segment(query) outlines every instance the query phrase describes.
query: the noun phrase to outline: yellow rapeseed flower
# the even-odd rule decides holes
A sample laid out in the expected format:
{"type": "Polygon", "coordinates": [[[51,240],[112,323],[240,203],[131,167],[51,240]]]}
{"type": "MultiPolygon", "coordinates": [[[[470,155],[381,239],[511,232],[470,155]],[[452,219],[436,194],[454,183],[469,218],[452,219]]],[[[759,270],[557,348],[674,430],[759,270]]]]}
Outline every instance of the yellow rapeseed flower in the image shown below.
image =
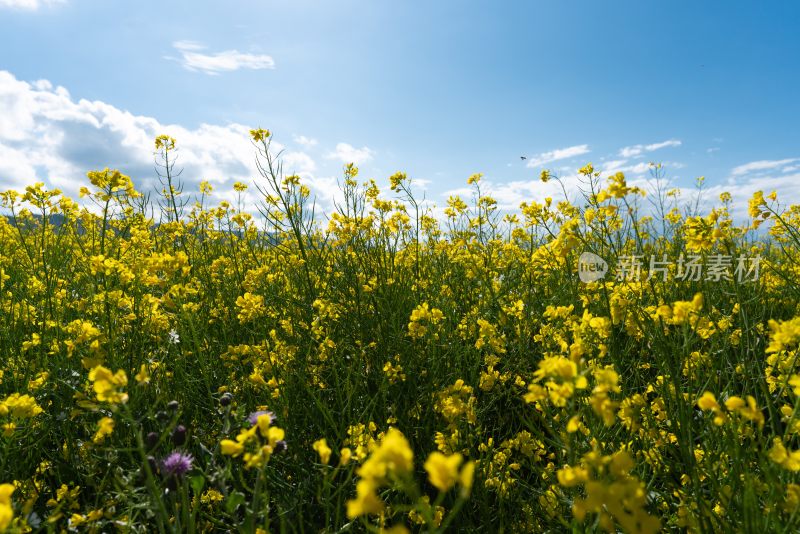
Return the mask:
{"type": "Polygon", "coordinates": [[[394,428],[389,428],[378,445],[361,467],[357,471],[358,476],[361,477],[356,486],[356,498],[347,502],[347,514],[350,519],[363,515],[379,513],[383,508],[383,503],[377,495],[377,490],[383,485],[396,478],[402,478],[410,474],[413,468],[413,452],[405,436],[398,430],[394,428]]]}
{"type": "Polygon", "coordinates": [[[102,366],[95,366],[89,373],[89,379],[93,384],[93,389],[99,401],[114,404],[126,403],[128,399],[128,395],[121,389],[129,383],[125,372],[121,369],[113,373],[108,369],[102,366]]]}
{"type": "Polygon", "coordinates": [[[458,479],[459,469],[464,457],[458,453],[448,456],[437,451],[431,453],[425,462],[424,467],[428,474],[430,483],[441,491],[445,492],[455,485],[458,479]]]}
{"type": "Polygon", "coordinates": [[[800,471],[800,450],[791,451],[786,449],[779,437],[775,437],[773,441],[773,447],[770,449],[769,454],[770,459],[784,468],[791,471],[800,471]]]}
{"type": "Polygon", "coordinates": [[[98,421],[97,426],[97,430],[93,437],[92,441],[96,444],[102,443],[106,437],[112,434],[114,429],[115,424],[113,419],[109,417],[103,417],[98,421]]]}
{"type": "Polygon", "coordinates": [[[4,531],[11,523],[14,517],[11,499],[11,496],[15,490],[15,486],[11,484],[0,484],[0,532],[4,531]]]}
{"type": "Polygon", "coordinates": [[[312,447],[319,455],[321,463],[327,465],[330,459],[332,449],[329,447],[325,438],[321,438],[313,443],[312,447]]]}
{"type": "Polygon", "coordinates": [[[43,412],[43,409],[37,404],[35,399],[31,396],[26,394],[22,395],[15,393],[10,395],[0,402],[0,416],[10,416],[17,419],[32,418],[43,412]]]}

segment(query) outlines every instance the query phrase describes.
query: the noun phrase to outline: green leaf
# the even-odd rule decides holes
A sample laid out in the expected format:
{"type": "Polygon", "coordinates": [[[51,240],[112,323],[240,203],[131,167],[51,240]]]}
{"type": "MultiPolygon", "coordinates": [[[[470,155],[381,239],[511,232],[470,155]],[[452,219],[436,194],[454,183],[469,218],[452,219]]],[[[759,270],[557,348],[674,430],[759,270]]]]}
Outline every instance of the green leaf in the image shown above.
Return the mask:
{"type": "Polygon", "coordinates": [[[235,491],[230,494],[226,500],[226,509],[228,513],[233,513],[237,507],[245,502],[245,496],[241,492],[235,491]]]}
{"type": "Polygon", "coordinates": [[[199,495],[202,491],[205,485],[205,479],[203,475],[199,474],[194,476],[190,478],[190,485],[195,495],[199,495]]]}

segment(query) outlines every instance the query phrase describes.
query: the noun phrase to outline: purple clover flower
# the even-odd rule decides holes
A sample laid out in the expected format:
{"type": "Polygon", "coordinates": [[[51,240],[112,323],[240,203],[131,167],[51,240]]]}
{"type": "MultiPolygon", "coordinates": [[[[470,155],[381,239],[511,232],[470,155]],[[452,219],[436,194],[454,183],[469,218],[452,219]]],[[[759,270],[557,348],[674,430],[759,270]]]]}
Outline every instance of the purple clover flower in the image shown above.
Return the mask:
{"type": "Polygon", "coordinates": [[[178,451],[175,451],[170,454],[162,461],[161,466],[162,473],[166,476],[181,476],[188,472],[192,467],[193,461],[194,459],[192,455],[178,451]]]}

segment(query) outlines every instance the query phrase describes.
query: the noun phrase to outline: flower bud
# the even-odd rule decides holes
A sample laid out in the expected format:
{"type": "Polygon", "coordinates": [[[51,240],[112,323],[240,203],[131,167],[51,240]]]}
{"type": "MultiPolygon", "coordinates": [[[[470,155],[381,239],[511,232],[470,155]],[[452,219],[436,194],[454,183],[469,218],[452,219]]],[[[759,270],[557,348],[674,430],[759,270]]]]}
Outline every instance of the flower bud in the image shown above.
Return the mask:
{"type": "Polygon", "coordinates": [[[186,427],[182,425],[178,425],[174,430],[172,434],[172,441],[175,446],[179,446],[183,445],[186,441],[186,437],[187,431],[186,427]]]}
{"type": "Polygon", "coordinates": [[[149,432],[145,438],[145,444],[148,450],[153,449],[157,444],[159,440],[159,434],[155,432],[149,432]]]}

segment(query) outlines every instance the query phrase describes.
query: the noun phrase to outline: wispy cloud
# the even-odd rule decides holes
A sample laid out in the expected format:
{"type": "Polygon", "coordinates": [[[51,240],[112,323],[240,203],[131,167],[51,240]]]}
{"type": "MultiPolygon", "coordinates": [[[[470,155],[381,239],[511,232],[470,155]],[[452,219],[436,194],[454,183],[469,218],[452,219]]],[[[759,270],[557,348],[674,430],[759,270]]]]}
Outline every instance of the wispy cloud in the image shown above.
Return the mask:
{"type": "Polygon", "coordinates": [[[275,68],[275,61],[271,56],[267,55],[244,53],[237,50],[229,50],[212,53],[205,53],[206,47],[199,43],[191,41],[178,41],[173,43],[174,48],[181,54],[181,58],[165,57],[169,59],[176,59],[188,70],[212,75],[244,69],[258,70],[275,68]]]}
{"type": "Polygon", "coordinates": [[[664,148],[681,146],[682,142],[676,139],[672,139],[661,142],[646,145],[641,144],[625,147],[620,150],[620,156],[627,158],[640,156],[646,152],[650,152],[664,148]]]}
{"type": "Polygon", "coordinates": [[[587,144],[583,144],[554,150],[538,154],[530,159],[527,166],[532,168],[556,161],[571,158],[591,152],[587,144]]]}
{"type": "Polygon", "coordinates": [[[604,174],[613,174],[619,172],[635,175],[641,175],[649,173],[651,168],[652,168],[650,164],[642,161],[628,165],[628,160],[620,160],[608,161],[603,164],[602,168],[604,174]]]}
{"type": "Polygon", "coordinates": [[[428,179],[418,178],[412,178],[411,182],[411,186],[418,187],[423,190],[427,190],[429,185],[432,184],[432,181],[428,179]]]}
{"type": "Polygon", "coordinates": [[[46,6],[65,3],[65,0],[0,0],[0,8],[5,8],[29,10],[37,10],[41,7],[46,6]]]}
{"type": "Polygon", "coordinates": [[[365,146],[359,149],[347,143],[341,142],[336,145],[335,151],[329,153],[327,157],[331,159],[337,159],[344,163],[352,163],[356,165],[359,165],[372,159],[373,154],[372,150],[365,146]]]}
{"type": "Polygon", "coordinates": [[[731,173],[734,176],[739,176],[772,170],[788,165],[799,160],[796,158],[787,158],[789,159],[775,160],[761,160],[747,163],[734,168],[731,173]]]}
{"type": "MultiPolygon", "coordinates": [[[[624,160],[618,160],[608,161],[602,164],[601,169],[604,174],[613,174],[618,172],[622,172],[637,177],[641,177],[645,175],[649,175],[654,168],[653,163],[642,161],[632,161],[624,160]]],[[[664,162],[664,166],[671,169],[680,169],[685,167],[685,164],[678,162],[664,162]]]]}
{"type": "Polygon", "coordinates": [[[629,161],[626,159],[622,159],[618,160],[612,160],[606,161],[602,164],[601,168],[604,173],[615,173],[620,171],[625,172],[625,166],[629,161]]]}
{"type": "Polygon", "coordinates": [[[296,135],[292,137],[296,143],[302,146],[310,148],[317,145],[318,141],[315,139],[307,137],[303,135],[296,135]]]}
{"type": "MultiPolygon", "coordinates": [[[[543,183],[538,180],[526,180],[498,181],[487,178],[481,180],[481,192],[497,201],[497,207],[501,210],[513,212],[519,210],[521,202],[544,202],[547,197],[560,198],[562,194],[562,185],[569,195],[576,195],[580,189],[581,179],[573,170],[573,174],[564,174],[559,177],[559,182],[553,181],[543,183]]],[[[440,196],[444,199],[454,195],[465,199],[469,199],[473,195],[474,191],[469,185],[444,191],[440,196]]]]}

